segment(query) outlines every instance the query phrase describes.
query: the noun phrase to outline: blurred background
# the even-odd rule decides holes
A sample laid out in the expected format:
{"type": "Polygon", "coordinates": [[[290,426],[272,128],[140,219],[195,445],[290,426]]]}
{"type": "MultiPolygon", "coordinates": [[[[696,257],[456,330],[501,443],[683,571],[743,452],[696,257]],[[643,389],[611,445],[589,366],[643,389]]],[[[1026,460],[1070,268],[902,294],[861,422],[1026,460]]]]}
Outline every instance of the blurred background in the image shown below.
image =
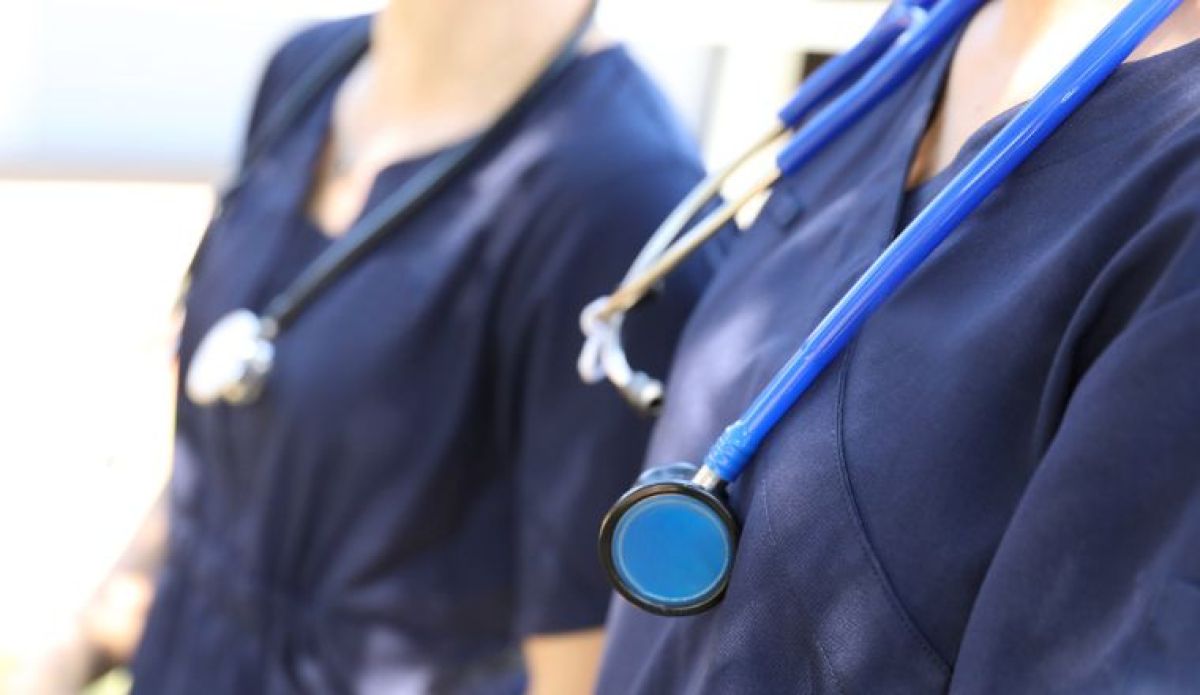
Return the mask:
{"type": "MultiPolygon", "coordinates": [[[[215,188],[229,175],[254,86],[267,56],[292,30],[324,18],[370,11],[379,3],[349,0],[5,0],[0,5],[0,314],[3,325],[0,371],[0,693],[5,671],[64,624],[113,560],[164,480],[170,460],[172,312],[179,281],[209,214],[215,188]]],[[[607,33],[624,39],[663,84],[712,163],[720,163],[768,126],[775,109],[808,71],[858,38],[882,10],[883,2],[862,0],[602,0],[598,20],[607,33]]],[[[109,681],[103,692],[122,692],[120,678],[109,681]]]]}

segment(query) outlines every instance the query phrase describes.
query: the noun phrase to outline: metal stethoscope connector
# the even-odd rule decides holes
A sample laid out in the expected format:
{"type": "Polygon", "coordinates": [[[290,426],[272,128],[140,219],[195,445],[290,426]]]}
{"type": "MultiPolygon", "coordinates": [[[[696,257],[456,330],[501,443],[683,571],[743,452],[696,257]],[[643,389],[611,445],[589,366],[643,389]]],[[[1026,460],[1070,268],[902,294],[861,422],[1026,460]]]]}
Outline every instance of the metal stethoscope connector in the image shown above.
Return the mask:
{"type": "Polygon", "coordinates": [[[582,312],[580,321],[585,341],[578,360],[578,372],[585,383],[597,383],[607,378],[630,404],[643,413],[657,414],[663,400],[664,388],[660,380],[631,366],[623,345],[622,332],[625,316],[661,283],[663,279],[701,246],[717,234],[750,201],[770,188],[780,177],[779,169],[773,168],[753,185],[703,218],[689,229],[685,229],[716,197],[727,181],[749,160],[787,132],[786,125],[778,124],[761,137],[735,160],[697,185],[653,233],[614,292],[592,301],[582,312]]]}

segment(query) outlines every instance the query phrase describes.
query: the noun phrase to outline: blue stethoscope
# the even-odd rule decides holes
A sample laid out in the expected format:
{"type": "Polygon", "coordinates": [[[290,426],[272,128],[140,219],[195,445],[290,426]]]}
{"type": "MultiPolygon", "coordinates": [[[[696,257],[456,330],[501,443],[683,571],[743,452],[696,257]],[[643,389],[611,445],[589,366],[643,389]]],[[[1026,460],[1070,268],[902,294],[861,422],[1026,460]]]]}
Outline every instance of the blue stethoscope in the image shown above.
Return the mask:
{"type": "MultiPolygon", "coordinates": [[[[769,433],[874,312],[1002,181],[1107,79],[1131,52],[1180,4],[1182,0],[1133,0],[1068,66],[1037,94],[904,230],[833,307],[749,407],[713,444],[700,467],[681,462],[648,470],[606,515],[600,533],[600,557],[617,591],[634,604],[656,614],[675,616],[702,612],[721,600],[732,570],[739,528],[724,491],[737,480],[769,433]]],[[[615,293],[592,303],[581,318],[588,341],[580,358],[580,373],[588,382],[608,378],[637,406],[653,410],[662,398],[662,384],[630,367],[619,344],[622,316],[687,255],[719,230],[748,199],[799,169],[893,91],[961,28],[985,0],[897,0],[863,42],[813,75],[779,113],[779,125],[752,148],[756,151],[805,121],[776,158],[776,168],[746,195],[738,196],[681,235],[681,231],[748,155],[702,183],[656,231],[615,293]]]]}

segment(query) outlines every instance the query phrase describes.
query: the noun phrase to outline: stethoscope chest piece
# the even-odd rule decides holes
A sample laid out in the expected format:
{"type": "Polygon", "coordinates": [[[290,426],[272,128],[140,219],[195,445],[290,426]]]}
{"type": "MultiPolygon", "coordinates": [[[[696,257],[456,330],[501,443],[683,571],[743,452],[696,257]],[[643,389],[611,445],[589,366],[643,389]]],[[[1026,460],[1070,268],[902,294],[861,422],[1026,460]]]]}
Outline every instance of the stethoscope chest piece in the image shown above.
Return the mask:
{"type": "Polygon", "coordinates": [[[222,400],[232,405],[253,401],[260,393],[273,364],[274,348],[262,319],[246,309],[239,309],[226,315],[216,322],[201,341],[190,363],[185,384],[186,395],[196,405],[207,406],[222,400]]]}
{"type": "Polygon", "coordinates": [[[722,598],[731,573],[738,535],[738,525],[719,491],[714,492],[693,481],[697,468],[686,462],[648,470],[610,511],[602,523],[600,538],[601,561],[618,591],[628,600],[647,611],[666,616],[692,615],[706,610],[722,598]]]}

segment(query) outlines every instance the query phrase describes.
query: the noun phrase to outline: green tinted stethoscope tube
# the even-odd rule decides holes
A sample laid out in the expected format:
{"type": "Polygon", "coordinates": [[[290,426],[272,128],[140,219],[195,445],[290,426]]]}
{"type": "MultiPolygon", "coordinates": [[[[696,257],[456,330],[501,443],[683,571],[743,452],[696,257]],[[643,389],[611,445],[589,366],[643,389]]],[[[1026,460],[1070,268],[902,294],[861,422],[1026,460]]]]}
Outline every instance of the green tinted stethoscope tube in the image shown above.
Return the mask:
{"type": "MultiPolygon", "coordinates": [[[[1181,0],[1134,0],[1062,71],[1027,104],[942,191],[890,245],[830,311],[739,419],[729,426],[710,449],[701,468],[679,463],[649,471],[610,511],[601,529],[601,557],[618,591],[635,604],[662,615],[682,615],[702,611],[719,601],[732,570],[738,527],[724,496],[725,487],[737,479],[766,437],[827,366],[851,340],[870,315],[904,282],[978,205],[1114,72],[1142,41],[1180,4],[1181,0]]],[[[937,47],[950,33],[923,35],[944,28],[933,21],[942,11],[962,22],[982,3],[965,0],[942,0],[933,10],[928,21],[909,42],[937,47]]],[[[792,171],[806,161],[799,145],[806,130],[825,127],[836,118],[840,100],[818,115],[779,157],[780,171],[792,171]]],[[[881,73],[873,68],[862,80],[867,82],[881,73]]]]}

